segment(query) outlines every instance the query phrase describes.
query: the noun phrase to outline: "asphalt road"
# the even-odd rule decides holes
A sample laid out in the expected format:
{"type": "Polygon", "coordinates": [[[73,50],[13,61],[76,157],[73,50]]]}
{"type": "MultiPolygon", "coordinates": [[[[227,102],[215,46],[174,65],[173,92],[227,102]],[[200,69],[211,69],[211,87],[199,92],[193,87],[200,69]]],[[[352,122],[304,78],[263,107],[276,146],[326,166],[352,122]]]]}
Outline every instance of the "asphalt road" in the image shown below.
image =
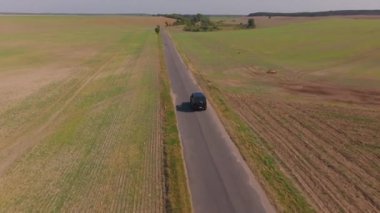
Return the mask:
{"type": "Polygon", "coordinates": [[[163,37],[166,61],[172,88],[172,93],[176,107],[177,120],[180,134],[180,138],[182,143],[192,202],[194,212],[199,213],[230,213],[237,212],[242,213],[255,212],[275,212],[274,208],[269,202],[263,190],[254,177],[249,169],[218,118],[212,106],[209,103],[206,111],[199,111],[195,112],[190,109],[189,102],[189,97],[192,92],[200,91],[192,75],[183,62],[170,38],[165,31],[163,37]]]}

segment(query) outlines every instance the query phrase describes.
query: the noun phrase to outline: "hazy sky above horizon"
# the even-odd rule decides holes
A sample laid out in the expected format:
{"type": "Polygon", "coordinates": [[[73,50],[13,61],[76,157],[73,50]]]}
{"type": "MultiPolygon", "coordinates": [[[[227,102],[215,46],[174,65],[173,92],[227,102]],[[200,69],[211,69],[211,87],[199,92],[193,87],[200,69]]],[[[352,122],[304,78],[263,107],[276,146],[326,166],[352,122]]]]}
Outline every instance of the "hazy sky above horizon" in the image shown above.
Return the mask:
{"type": "Polygon", "coordinates": [[[40,12],[63,13],[149,13],[153,14],[160,13],[185,13],[224,14],[247,14],[253,12],[293,12],[316,11],[336,10],[359,9],[380,9],[380,0],[234,0],[194,0],[190,1],[182,0],[177,1],[171,0],[79,0],[0,0],[0,12],[40,12]]]}

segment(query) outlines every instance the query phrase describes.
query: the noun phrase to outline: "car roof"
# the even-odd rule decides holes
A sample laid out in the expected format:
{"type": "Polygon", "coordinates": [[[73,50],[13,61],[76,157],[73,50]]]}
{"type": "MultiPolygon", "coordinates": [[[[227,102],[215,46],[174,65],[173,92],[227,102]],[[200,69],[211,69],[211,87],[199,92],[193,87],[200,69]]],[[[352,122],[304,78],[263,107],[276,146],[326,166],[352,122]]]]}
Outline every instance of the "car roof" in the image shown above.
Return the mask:
{"type": "Polygon", "coordinates": [[[200,92],[196,92],[191,94],[195,97],[204,97],[206,96],[202,93],[200,92]]]}

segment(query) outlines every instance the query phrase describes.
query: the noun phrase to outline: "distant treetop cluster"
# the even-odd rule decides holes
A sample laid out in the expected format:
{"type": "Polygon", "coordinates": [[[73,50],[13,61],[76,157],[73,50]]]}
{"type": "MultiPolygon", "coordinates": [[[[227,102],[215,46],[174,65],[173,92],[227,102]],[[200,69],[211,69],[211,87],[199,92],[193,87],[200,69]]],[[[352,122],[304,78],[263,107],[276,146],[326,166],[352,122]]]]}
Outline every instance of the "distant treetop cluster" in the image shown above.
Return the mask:
{"type": "Polygon", "coordinates": [[[210,17],[201,14],[191,15],[170,14],[168,15],[164,15],[165,17],[172,18],[176,20],[173,24],[176,25],[185,25],[183,29],[186,31],[197,32],[202,32],[219,30],[219,29],[216,23],[212,22],[209,18],[210,17]]]}

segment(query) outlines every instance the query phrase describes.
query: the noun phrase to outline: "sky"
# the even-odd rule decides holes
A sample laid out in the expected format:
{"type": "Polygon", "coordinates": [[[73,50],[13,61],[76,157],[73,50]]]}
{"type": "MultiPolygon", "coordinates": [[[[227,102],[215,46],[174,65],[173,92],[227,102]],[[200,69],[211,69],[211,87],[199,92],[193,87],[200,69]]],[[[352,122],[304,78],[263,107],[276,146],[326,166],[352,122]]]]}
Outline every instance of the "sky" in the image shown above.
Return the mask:
{"type": "Polygon", "coordinates": [[[240,14],[244,15],[254,12],[304,12],[319,11],[357,9],[380,9],[380,0],[190,0],[100,0],[0,0],[0,12],[14,12],[51,13],[146,13],[150,14],[165,13],[181,13],[192,14],[196,13],[211,14],[240,14]]]}

